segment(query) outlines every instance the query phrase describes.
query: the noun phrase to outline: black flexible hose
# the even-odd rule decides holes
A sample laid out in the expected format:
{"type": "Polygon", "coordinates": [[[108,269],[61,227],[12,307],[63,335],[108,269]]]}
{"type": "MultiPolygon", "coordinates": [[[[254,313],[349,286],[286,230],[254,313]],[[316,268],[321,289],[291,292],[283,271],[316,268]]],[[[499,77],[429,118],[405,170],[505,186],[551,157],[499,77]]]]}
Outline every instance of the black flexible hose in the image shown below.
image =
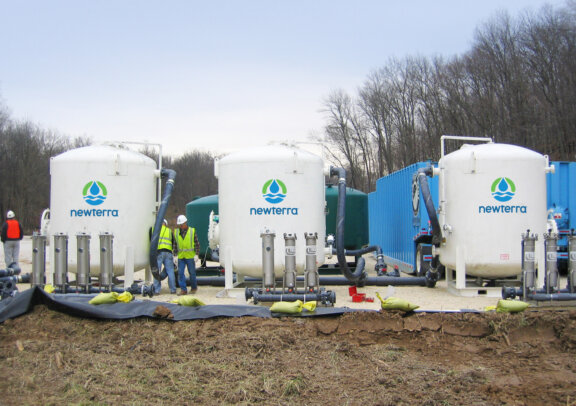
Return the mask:
{"type": "MultiPolygon", "coordinates": [[[[344,254],[347,256],[360,256],[365,254],[368,253],[376,251],[378,255],[382,254],[382,251],[380,247],[376,245],[371,245],[373,246],[370,246],[355,250],[344,250],[344,254]]],[[[332,252],[334,253],[332,254],[337,254],[337,249],[333,248],[332,252]]]]}
{"type": "Polygon", "coordinates": [[[418,180],[422,196],[425,204],[426,210],[430,219],[432,227],[432,243],[438,247],[442,241],[442,237],[441,230],[433,200],[431,194],[428,182],[427,177],[433,175],[433,170],[431,166],[427,166],[429,167],[419,169],[417,173],[418,180]]]}
{"type": "Polygon", "coordinates": [[[157,258],[157,253],[159,237],[163,221],[172,192],[174,185],[174,181],[177,173],[173,170],[167,169],[161,169],[161,177],[167,177],[166,186],[156,219],[154,226],[150,244],[150,249],[149,256],[151,272],[155,279],[160,280],[160,273],[158,269],[157,258]]]}
{"type": "MultiPolygon", "coordinates": [[[[429,176],[433,176],[433,168],[429,165],[428,167],[419,169],[417,175],[421,193],[423,198],[427,213],[431,222],[432,230],[432,243],[435,247],[439,247],[442,242],[442,234],[436,211],[430,190],[427,177],[429,176]]],[[[438,255],[435,255],[432,260],[431,269],[426,274],[426,286],[430,288],[434,288],[439,277],[438,272],[439,260],[438,255]]]]}
{"type": "Polygon", "coordinates": [[[344,244],[344,229],[345,217],[346,195],[346,171],[342,168],[330,167],[330,176],[338,176],[338,198],[337,205],[336,234],[335,238],[338,262],[343,275],[352,282],[360,281],[366,277],[365,271],[358,266],[354,272],[349,269],[346,259],[344,244]]]}
{"type": "MultiPolygon", "coordinates": [[[[344,256],[351,256],[360,257],[358,261],[362,260],[362,263],[358,262],[356,268],[364,269],[365,265],[365,261],[361,256],[367,253],[376,252],[376,258],[375,271],[379,274],[384,271],[386,266],[384,262],[383,255],[381,247],[376,245],[372,245],[367,247],[356,250],[344,250],[344,256]]],[[[332,254],[337,254],[337,249],[333,247],[332,254]]]]}

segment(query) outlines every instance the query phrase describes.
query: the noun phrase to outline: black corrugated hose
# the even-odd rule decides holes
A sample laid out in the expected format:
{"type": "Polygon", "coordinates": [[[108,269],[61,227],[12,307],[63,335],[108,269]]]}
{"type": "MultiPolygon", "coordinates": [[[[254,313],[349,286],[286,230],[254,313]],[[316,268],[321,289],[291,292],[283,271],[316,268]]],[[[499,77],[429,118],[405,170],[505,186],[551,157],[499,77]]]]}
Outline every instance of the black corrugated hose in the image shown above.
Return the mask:
{"type": "Polygon", "coordinates": [[[157,262],[157,251],[160,231],[167,208],[172,192],[176,175],[176,171],[169,169],[161,169],[161,178],[167,177],[165,189],[154,226],[150,244],[150,250],[149,254],[151,273],[155,279],[160,280],[160,274],[157,262]]]}

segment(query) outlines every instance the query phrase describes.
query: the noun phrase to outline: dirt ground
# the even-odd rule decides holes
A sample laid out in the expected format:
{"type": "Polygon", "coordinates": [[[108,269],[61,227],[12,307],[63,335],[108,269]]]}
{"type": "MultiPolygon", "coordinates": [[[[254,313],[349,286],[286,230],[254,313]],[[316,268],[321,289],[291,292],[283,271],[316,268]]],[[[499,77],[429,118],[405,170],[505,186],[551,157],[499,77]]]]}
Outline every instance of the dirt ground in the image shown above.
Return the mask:
{"type": "Polygon", "coordinates": [[[0,325],[0,405],[42,404],[184,404],[230,405],[234,404],[303,405],[576,405],[576,311],[539,310],[515,314],[483,313],[418,313],[407,316],[399,313],[357,312],[337,317],[315,318],[225,318],[180,322],[151,319],[135,319],[128,321],[106,321],[75,318],[37,305],[32,312],[0,325]]]}
{"type": "MultiPolygon", "coordinates": [[[[350,313],[339,317],[307,318],[288,317],[269,319],[245,317],[176,322],[154,319],[135,319],[127,321],[107,321],[75,318],[37,305],[32,312],[0,325],[0,405],[53,404],[191,404],[224,405],[240,404],[289,405],[576,405],[576,310],[532,307],[522,314],[475,313],[417,313],[409,315],[379,312],[379,301],[353,303],[345,286],[335,286],[337,306],[373,311],[350,313]]],[[[412,287],[366,287],[357,289],[371,297],[393,294],[419,305],[420,309],[447,311],[463,309],[481,310],[497,303],[497,296],[457,297],[447,291],[444,280],[436,288],[412,287]]],[[[207,304],[243,304],[242,290],[232,292],[232,297],[217,297],[222,288],[201,286],[197,296],[207,304]]],[[[25,239],[23,243],[22,267],[24,272],[31,272],[31,242],[25,239]]],[[[151,300],[166,301],[174,299],[163,282],[163,293],[151,300]]],[[[30,285],[21,284],[18,289],[25,290],[30,285]]]]}

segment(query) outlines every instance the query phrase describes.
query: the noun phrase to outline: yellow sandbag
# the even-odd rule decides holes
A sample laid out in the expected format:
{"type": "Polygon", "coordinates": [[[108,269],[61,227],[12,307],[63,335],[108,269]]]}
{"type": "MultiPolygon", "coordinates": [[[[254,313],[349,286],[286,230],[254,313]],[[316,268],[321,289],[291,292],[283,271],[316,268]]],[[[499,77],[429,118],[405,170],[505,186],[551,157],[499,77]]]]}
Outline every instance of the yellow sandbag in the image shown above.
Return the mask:
{"type": "Polygon", "coordinates": [[[510,313],[521,312],[525,310],[525,309],[529,307],[529,303],[524,302],[519,300],[507,299],[502,299],[497,302],[496,311],[500,313],[506,312],[510,313]]]}
{"type": "Polygon", "coordinates": [[[276,302],[270,307],[270,311],[273,312],[284,313],[288,313],[292,314],[301,313],[304,308],[308,311],[313,311],[316,309],[317,303],[316,301],[311,301],[304,303],[300,300],[297,300],[293,302],[283,302],[285,301],[276,302]]]}
{"type": "Polygon", "coordinates": [[[387,310],[399,310],[407,312],[412,311],[420,307],[411,303],[404,299],[394,297],[390,297],[386,299],[382,299],[382,298],[377,291],[376,295],[381,302],[382,309],[387,310]]]}
{"type": "Polygon", "coordinates": [[[311,301],[304,303],[302,306],[302,308],[307,310],[309,311],[313,311],[316,309],[317,303],[316,301],[311,301]]]}
{"type": "Polygon", "coordinates": [[[176,299],[172,300],[171,303],[176,303],[182,306],[203,306],[206,304],[197,298],[192,296],[181,296],[176,299]]]}
{"type": "Polygon", "coordinates": [[[101,293],[96,296],[89,301],[89,304],[98,305],[103,304],[107,304],[116,303],[119,296],[117,292],[111,292],[109,293],[101,293]]]}
{"type": "Polygon", "coordinates": [[[53,293],[55,290],[54,286],[49,284],[48,284],[44,286],[44,291],[48,293],[53,293]]]}
{"type": "Polygon", "coordinates": [[[119,295],[117,299],[120,302],[128,303],[133,300],[134,297],[133,296],[130,292],[126,291],[122,292],[124,293],[119,294],[119,295]]]}
{"type": "Polygon", "coordinates": [[[288,302],[284,301],[276,302],[270,307],[270,312],[285,313],[294,314],[302,312],[303,303],[301,300],[297,300],[293,302],[288,302]]]}

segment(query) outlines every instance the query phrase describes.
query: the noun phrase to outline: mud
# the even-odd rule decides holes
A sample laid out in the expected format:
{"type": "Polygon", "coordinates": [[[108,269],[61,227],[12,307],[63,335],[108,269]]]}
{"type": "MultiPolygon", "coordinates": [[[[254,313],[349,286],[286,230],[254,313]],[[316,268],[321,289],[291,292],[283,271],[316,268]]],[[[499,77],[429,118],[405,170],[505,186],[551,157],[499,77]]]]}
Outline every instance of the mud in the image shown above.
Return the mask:
{"type": "Polygon", "coordinates": [[[0,378],[1,404],[162,404],[167,403],[221,405],[243,404],[286,405],[576,405],[576,311],[534,311],[518,314],[428,313],[405,315],[399,313],[357,312],[331,318],[227,318],[180,322],[156,319],[138,319],[127,321],[103,321],[74,318],[37,305],[32,312],[0,325],[0,378]]]}

